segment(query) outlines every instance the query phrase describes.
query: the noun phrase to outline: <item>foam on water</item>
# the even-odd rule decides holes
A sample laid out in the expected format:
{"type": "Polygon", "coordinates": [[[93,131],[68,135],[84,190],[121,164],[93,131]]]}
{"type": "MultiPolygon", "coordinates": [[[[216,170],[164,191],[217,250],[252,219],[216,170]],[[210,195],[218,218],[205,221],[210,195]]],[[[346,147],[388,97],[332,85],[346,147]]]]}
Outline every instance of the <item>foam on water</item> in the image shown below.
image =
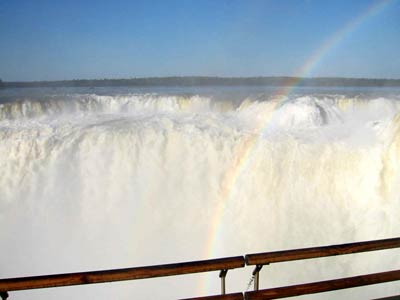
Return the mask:
{"type": "MultiPolygon", "coordinates": [[[[256,252],[393,237],[399,235],[400,139],[400,107],[398,101],[389,97],[365,98],[334,94],[293,96],[282,99],[271,96],[244,97],[242,101],[218,101],[210,96],[143,93],[118,95],[74,94],[49,97],[43,100],[24,99],[0,104],[0,217],[1,277],[10,277],[156,264],[244,254],[256,252]],[[257,139],[252,153],[230,186],[225,186],[228,174],[251,139],[257,139]],[[210,222],[221,202],[225,201],[217,220],[210,222]],[[264,120],[270,120],[260,133],[258,127],[264,120]],[[210,235],[214,235],[215,243],[209,248],[210,235]]],[[[169,299],[218,293],[218,274],[211,274],[81,287],[20,292],[12,293],[12,299],[68,299],[73,298],[120,299],[169,299]]],[[[398,261],[392,251],[385,255],[381,253],[272,266],[261,278],[262,287],[317,280],[399,268],[398,261]]],[[[332,298],[364,299],[388,295],[397,289],[390,285],[330,294],[332,298]]],[[[247,269],[228,273],[228,291],[243,291],[247,286],[251,271],[247,269]]]]}

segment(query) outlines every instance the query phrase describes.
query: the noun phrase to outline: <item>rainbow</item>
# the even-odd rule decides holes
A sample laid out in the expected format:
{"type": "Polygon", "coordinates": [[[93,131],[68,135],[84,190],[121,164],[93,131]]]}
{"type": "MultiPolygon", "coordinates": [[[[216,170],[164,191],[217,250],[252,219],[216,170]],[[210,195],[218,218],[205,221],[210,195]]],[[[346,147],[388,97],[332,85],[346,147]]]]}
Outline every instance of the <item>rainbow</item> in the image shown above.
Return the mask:
{"type": "Polygon", "coordinates": [[[383,12],[390,4],[394,0],[380,0],[371,5],[363,12],[357,16],[349,22],[339,30],[335,32],[332,36],[325,40],[319,48],[314,52],[303,66],[297,71],[295,76],[302,77],[308,77],[321,61],[325,58],[327,54],[332,52],[336,48],[347,38],[363,24],[368,20],[383,12]]]}
{"type": "MultiPolygon", "coordinates": [[[[236,148],[232,165],[228,169],[223,180],[220,195],[220,202],[215,209],[211,221],[205,251],[205,258],[213,257],[215,252],[217,252],[217,242],[221,234],[221,221],[232,197],[233,186],[236,186],[239,176],[248,166],[254,151],[262,134],[268,127],[273,116],[259,123],[256,128],[256,134],[246,137],[236,148]]],[[[348,37],[368,20],[382,13],[390,4],[397,0],[378,0],[368,7],[361,13],[347,23],[323,42],[320,47],[315,50],[309,58],[294,74],[294,78],[281,89],[275,95],[278,100],[275,104],[277,106],[288,97],[295,87],[301,83],[302,78],[309,77],[313,70],[321,63],[328,53],[332,52],[336,48],[348,37]]],[[[211,292],[209,283],[202,282],[199,288],[199,294],[211,292]]]]}

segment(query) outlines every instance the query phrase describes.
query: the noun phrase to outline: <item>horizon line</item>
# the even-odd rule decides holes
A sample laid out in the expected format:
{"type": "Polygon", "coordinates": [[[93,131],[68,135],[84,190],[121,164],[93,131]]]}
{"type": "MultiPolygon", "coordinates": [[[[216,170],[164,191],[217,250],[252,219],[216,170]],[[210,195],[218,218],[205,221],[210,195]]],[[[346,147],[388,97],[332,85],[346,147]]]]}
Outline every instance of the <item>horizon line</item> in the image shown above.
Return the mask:
{"type": "Polygon", "coordinates": [[[255,76],[226,76],[210,75],[212,76],[204,75],[169,75],[167,76],[150,76],[140,77],[142,76],[135,77],[103,78],[90,78],[68,79],[44,80],[14,80],[8,81],[0,79],[1,83],[56,83],[64,82],[85,81],[102,81],[106,80],[111,81],[127,80],[160,79],[291,79],[314,80],[322,79],[327,80],[366,80],[389,81],[399,81],[400,78],[394,78],[360,77],[324,76],[297,76],[275,75],[263,76],[265,75],[255,76]]]}

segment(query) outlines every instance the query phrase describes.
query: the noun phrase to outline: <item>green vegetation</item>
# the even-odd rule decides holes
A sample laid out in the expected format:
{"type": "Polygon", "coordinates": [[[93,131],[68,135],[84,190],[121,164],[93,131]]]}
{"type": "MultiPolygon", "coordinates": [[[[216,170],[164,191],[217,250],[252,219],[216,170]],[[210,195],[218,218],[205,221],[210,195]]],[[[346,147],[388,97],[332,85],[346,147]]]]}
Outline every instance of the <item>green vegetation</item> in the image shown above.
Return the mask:
{"type": "Polygon", "coordinates": [[[59,81],[42,81],[20,82],[2,82],[0,79],[0,87],[11,87],[15,88],[32,87],[94,87],[127,86],[138,87],[161,86],[285,86],[292,85],[316,87],[391,87],[400,86],[400,79],[375,79],[353,78],[308,78],[286,77],[199,77],[154,77],[144,78],[122,79],[71,80],[59,81]]]}

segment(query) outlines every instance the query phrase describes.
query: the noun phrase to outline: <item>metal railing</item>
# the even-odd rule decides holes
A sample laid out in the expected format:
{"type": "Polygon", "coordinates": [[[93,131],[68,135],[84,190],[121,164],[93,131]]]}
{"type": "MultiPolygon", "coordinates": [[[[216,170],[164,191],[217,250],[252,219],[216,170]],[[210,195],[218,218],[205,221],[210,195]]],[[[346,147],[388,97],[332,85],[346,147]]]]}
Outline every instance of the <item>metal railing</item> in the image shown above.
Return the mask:
{"type": "Polygon", "coordinates": [[[263,266],[273,263],[292,261],[333,256],[381,250],[387,249],[398,248],[400,247],[400,238],[389,239],[352,243],[318,247],[314,247],[291,250],[253,254],[249,254],[245,256],[246,265],[250,266],[255,265],[256,266],[253,272],[254,278],[254,290],[259,290],[259,275],[263,266]]]}
{"type": "Polygon", "coordinates": [[[285,298],[290,297],[324,292],[356,287],[400,280],[400,269],[395,271],[393,271],[371,274],[358,276],[324,281],[310,283],[290,286],[284,287],[274,288],[250,292],[245,292],[245,300],[261,300],[285,298]]]}
{"type": "Polygon", "coordinates": [[[3,300],[7,298],[10,291],[67,286],[100,283],[116,281],[133,280],[160,277],[180,275],[213,271],[220,271],[221,284],[222,288],[221,293],[225,295],[225,278],[228,270],[245,267],[244,256],[232,257],[217,259],[170,264],[131,268],[107,270],[85,272],[62,274],[39,276],[4,279],[0,279],[0,295],[3,300]]]}
{"type": "Polygon", "coordinates": [[[61,274],[14,278],[0,279],[0,297],[4,300],[9,296],[8,292],[21,290],[68,286],[117,281],[143,279],[214,271],[218,271],[221,282],[221,295],[217,295],[189,299],[204,300],[239,300],[274,299],[321,292],[400,280],[400,270],[358,276],[298,285],[259,290],[259,276],[263,266],[275,263],[324,257],[396,248],[400,248],[400,238],[388,239],[346,244],[262,253],[249,254],[244,257],[240,256],[216,259],[160,265],[108,270],[61,274]],[[245,267],[244,266],[255,266],[253,271],[254,281],[254,291],[243,293],[226,294],[225,281],[228,270],[245,267]]]}

